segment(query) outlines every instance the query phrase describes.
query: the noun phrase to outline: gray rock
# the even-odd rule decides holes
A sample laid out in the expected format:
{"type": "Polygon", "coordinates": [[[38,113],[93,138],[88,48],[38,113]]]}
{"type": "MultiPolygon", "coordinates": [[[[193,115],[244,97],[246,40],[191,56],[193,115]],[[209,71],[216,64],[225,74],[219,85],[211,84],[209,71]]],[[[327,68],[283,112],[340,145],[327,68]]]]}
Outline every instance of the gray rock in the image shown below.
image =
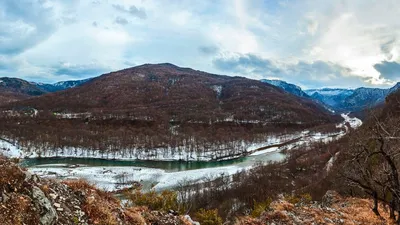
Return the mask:
{"type": "Polygon", "coordinates": [[[200,225],[200,223],[196,221],[193,221],[189,215],[185,215],[184,217],[187,221],[193,225],[200,225]]]}
{"type": "Polygon", "coordinates": [[[35,184],[39,182],[40,181],[39,177],[35,174],[29,173],[31,172],[21,170],[25,175],[25,179],[23,179],[27,182],[31,181],[35,183],[35,184]]]}
{"type": "Polygon", "coordinates": [[[41,225],[54,225],[58,219],[57,213],[55,209],[53,208],[51,203],[50,201],[45,195],[41,189],[35,186],[32,189],[32,197],[36,208],[40,210],[40,214],[41,216],[40,221],[41,225]]]}
{"type": "Polygon", "coordinates": [[[58,195],[51,193],[49,195],[53,200],[57,199],[58,195]]]}
{"type": "Polygon", "coordinates": [[[323,195],[322,202],[323,206],[329,207],[330,206],[335,203],[339,202],[340,201],[340,197],[337,192],[329,190],[329,192],[328,190],[324,196],[323,195]]]}
{"type": "Polygon", "coordinates": [[[3,202],[7,202],[10,198],[6,193],[2,193],[0,201],[3,202]]]}
{"type": "Polygon", "coordinates": [[[27,171],[23,171],[21,170],[25,175],[25,181],[30,181],[32,178],[32,174],[31,173],[27,171]]]}

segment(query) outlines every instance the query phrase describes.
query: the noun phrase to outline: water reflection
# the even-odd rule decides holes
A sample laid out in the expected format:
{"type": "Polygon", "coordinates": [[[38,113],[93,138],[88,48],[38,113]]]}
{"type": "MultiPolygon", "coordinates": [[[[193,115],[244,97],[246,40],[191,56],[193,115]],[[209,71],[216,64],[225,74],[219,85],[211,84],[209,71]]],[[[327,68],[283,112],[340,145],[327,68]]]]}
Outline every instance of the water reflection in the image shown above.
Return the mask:
{"type": "Polygon", "coordinates": [[[264,162],[273,161],[281,161],[286,157],[283,153],[276,152],[255,156],[249,156],[231,160],[206,162],[194,161],[189,162],[181,161],[150,161],[136,160],[132,161],[99,159],[81,158],[47,158],[25,159],[19,164],[24,167],[49,166],[53,167],[69,165],[82,165],[96,167],[96,166],[111,167],[121,166],[134,167],[141,167],[163,169],[169,172],[184,171],[189,170],[209,168],[220,167],[232,165],[247,167],[254,164],[258,161],[264,162]]]}

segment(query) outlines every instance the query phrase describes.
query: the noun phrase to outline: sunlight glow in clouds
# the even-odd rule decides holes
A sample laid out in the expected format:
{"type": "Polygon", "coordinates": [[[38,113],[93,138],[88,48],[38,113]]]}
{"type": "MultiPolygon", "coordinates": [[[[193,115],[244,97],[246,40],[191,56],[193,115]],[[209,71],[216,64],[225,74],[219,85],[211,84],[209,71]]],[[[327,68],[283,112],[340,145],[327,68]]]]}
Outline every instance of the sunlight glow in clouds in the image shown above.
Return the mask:
{"type": "Polygon", "coordinates": [[[398,18],[400,11],[400,2],[393,0],[376,1],[372,0],[279,0],[228,0],[208,1],[174,0],[165,1],[157,0],[26,0],[22,1],[2,0],[0,4],[0,76],[18,77],[29,80],[51,82],[68,79],[81,79],[140,64],[166,62],[214,73],[243,76],[256,79],[265,78],[278,78],[307,87],[336,86],[351,87],[366,86],[387,87],[399,81],[400,61],[400,22],[398,18]]]}

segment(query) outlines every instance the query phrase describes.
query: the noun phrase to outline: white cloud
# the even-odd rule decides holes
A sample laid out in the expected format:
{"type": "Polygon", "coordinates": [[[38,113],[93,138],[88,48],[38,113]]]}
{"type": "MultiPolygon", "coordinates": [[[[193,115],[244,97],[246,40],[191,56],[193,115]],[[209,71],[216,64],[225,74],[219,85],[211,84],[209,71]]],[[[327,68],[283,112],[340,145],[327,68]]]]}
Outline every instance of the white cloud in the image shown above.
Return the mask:
{"type": "MultiPolygon", "coordinates": [[[[23,5],[20,1],[6,0],[0,2],[0,72],[4,74],[37,79],[57,81],[73,74],[64,74],[57,76],[54,71],[63,61],[80,68],[89,68],[97,66],[102,69],[118,70],[133,64],[164,62],[169,62],[184,66],[216,73],[226,73],[215,66],[214,61],[223,55],[230,56],[251,54],[275,63],[278,69],[291,71],[299,76],[302,69],[306,69],[309,82],[314,84],[330,86],[330,82],[341,83],[328,72],[323,78],[316,68],[317,62],[347,68],[346,75],[349,79],[342,85],[374,85],[378,86],[392,84],[395,80],[393,71],[383,74],[386,70],[376,64],[390,65],[394,62],[400,62],[400,22],[397,18],[400,12],[400,2],[393,0],[364,0],[344,1],[340,0],[270,1],[221,0],[217,1],[201,1],[183,0],[179,1],[133,0],[108,1],[104,0],[91,1],[81,0],[26,0],[23,5]],[[304,62],[312,67],[304,67],[298,62],[304,62]]],[[[239,75],[258,78],[252,68],[241,70],[239,75]]],[[[291,77],[285,72],[285,78],[290,82],[291,77]]]]}

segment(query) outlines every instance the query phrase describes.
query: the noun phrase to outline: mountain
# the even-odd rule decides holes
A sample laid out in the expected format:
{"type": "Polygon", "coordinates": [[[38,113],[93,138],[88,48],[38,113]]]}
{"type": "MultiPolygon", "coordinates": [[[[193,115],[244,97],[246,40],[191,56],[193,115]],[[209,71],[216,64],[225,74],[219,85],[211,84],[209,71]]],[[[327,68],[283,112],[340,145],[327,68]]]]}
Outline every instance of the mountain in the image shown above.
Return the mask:
{"type": "Polygon", "coordinates": [[[311,98],[319,101],[331,107],[336,111],[341,112],[357,112],[365,110],[369,108],[374,107],[383,103],[388,95],[399,89],[400,83],[399,83],[392,87],[388,89],[374,88],[368,88],[362,87],[354,90],[348,89],[332,89],[328,88],[320,89],[312,89],[304,91],[312,97],[311,98]]]}
{"type": "Polygon", "coordinates": [[[306,92],[311,98],[316,100],[330,107],[335,110],[336,110],[340,109],[340,103],[343,102],[346,97],[350,96],[354,92],[353,90],[345,89],[341,89],[337,88],[333,89],[329,88],[325,88],[321,89],[315,89],[305,90],[305,94],[306,92]]]}
{"type": "Polygon", "coordinates": [[[310,96],[304,92],[299,86],[285,82],[285,81],[278,80],[274,80],[262,79],[261,82],[268,83],[270,84],[281,88],[287,92],[300,97],[304,97],[308,98],[310,96]]]}
{"type": "Polygon", "coordinates": [[[289,94],[269,84],[241,77],[234,77],[217,75],[195,70],[188,68],[183,68],[167,63],[165,64],[147,64],[102,75],[87,82],[75,88],[42,96],[38,98],[25,100],[15,104],[12,106],[27,106],[59,112],[76,112],[105,113],[131,116],[137,118],[145,118],[155,120],[192,121],[229,120],[233,119],[237,120],[273,122],[307,123],[318,121],[329,121],[331,118],[328,112],[312,101],[289,94]]]}
{"type": "Polygon", "coordinates": [[[64,81],[51,84],[30,82],[17,78],[2,77],[4,78],[0,78],[0,104],[5,104],[33,97],[42,95],[47,93],[60,91],[63,90],[79,86],[86,82],[92,79],[68,81],[64,81]]]}
{"type": "Polygon", "coordinates": [[[343,110],[354,111],[359,111],[373,107],[378,105],[379,104],[384,102],[386,97],[390,92],[390,89],[370,88],[358,88],[354,90],[353,94],[347,97],[340,103],[343,110]]]}
{"type": "Polygon", "coordinates": [[[34,96],[38,96],[46,93],[46,91],[34,85],[27,81],[21,79],[15,78],[2,77],[1,79],[0,77],[0,104],[2,104],[16,101],[28,98],[34,96]]]}
{"type": "Polygon", "coordinates": [[[91,80],[93,78],[88,78],[90,79],[78,80],[63,81],[52,84],[42,83],[31,83],[33,84],[45,91],[50,92],[54,92],[63,90],[79,86],[91,80]]]}
{"type": "Polygon", "coordinates": [[[341,106],[344,110],[351,111],[356,111],[354,112],[365,110],[370,108],[375,107],[384,103],[387,96],[394,92],[398,90],[400,86],[400,83],[397,83],[396,85],[392,87],[387,89],[375,88],[359,88],[354,90],[353,94],[345,98],[343,102],[342,101],[341,106]]]}

